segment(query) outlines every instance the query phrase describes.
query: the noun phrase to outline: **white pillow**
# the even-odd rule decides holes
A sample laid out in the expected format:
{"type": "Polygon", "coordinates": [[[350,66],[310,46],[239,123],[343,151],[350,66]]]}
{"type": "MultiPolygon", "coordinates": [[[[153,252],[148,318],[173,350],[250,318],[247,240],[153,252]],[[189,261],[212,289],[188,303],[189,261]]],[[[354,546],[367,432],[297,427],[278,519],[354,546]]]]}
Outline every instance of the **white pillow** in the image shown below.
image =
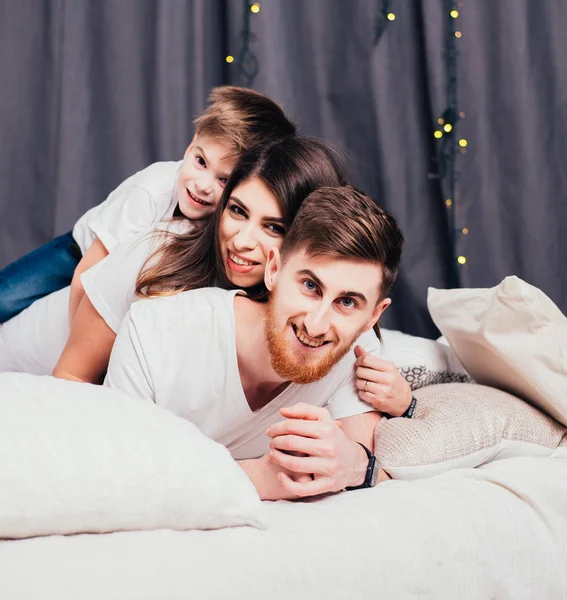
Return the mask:
{"type": "Polygon", "coordinates": [[[462,382],[472,382],[471,378],[452,349],[448,345],[432,340],[414,336],[393,330],[381,329],[383,343],[381,347],[381,357],[395,364],[399,371],[409,384],[412,390],[416,390],[426,386],[441,383],[462,382]]]}
{"type": "Polygon", "coordinates": [[[201,434],[197,427],[148,401],[131,398],[120,392],[102,387],[29,374],[1,373],[0,378],[0,538],[22,538],[41,535],[166,528],[175,529],[209,529],[241,525],[264,526],[263,508],[254,486],[226,448],[201,434]]]}
{"type": "Polygon", "coordinates": [[[434,322],[446,338],[471,376],[479,383],[508,391],[531,402],[567,426],[567,319],[553,302],[541,291],[516,277],[506,277],[497,287],[486,289],[463,289],[445,290],[429,289],[428,306],[434,322]]]}

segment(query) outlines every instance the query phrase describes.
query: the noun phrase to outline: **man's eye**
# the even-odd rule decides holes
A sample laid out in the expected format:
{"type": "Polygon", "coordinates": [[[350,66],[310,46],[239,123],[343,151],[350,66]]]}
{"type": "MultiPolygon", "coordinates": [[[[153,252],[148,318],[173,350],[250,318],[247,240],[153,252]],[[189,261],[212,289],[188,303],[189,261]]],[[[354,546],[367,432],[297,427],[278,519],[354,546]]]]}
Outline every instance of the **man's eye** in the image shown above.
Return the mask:
{"type": "Polygon", "coordinates": [[[347,309],[351,309],[356,307],[356,302],[351,298],[346,297],[348,298],[342,298],[340,301],[343,307],[347,309]]]}
{"type": "Polygon", "coordinates": [[[307,279],[303,281],[303,284],[306,290],[310,292],[316,291],[317,287],[313,281],[307,279]]]}

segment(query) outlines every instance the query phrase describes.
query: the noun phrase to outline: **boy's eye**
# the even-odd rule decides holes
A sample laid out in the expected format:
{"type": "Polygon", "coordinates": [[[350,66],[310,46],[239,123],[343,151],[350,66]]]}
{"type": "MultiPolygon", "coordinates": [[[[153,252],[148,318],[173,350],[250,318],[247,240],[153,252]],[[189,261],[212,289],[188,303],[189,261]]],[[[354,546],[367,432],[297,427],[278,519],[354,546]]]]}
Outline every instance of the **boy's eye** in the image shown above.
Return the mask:
{"type": "Polygon", "coordinates": [[[201,156],[197,155],[196,156],[196,161],[200,166],[205,167],[206,167],[206,165],[205,161],[201,156]]]}

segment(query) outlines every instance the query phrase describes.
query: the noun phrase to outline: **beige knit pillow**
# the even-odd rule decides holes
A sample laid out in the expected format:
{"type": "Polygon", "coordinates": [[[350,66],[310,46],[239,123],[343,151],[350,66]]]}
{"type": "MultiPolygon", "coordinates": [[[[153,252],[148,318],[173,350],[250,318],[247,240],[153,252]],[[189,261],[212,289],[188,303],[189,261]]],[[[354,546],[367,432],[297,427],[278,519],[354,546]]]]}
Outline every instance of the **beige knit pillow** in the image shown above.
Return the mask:
{"type": "Polygon", "coordinates": [[[477,384],[451,383],[430,386],[414,391],[417,403],[413,419],[397,418],[380,420],[375,429],[375,452],[380,465],[395,479],[411,479],[430,476],[456,468],[470,468],[498,459],[520,456],[567,456],[567,429],[539,410],[509,393],[477,384]]]}
{"type": "Polygon", "coordinates": [[[553,302],[540,290],[513,275],[504,279],[498,286],[488,289],[464,289],[442,290],[430,288],[428,296],[428,308],[435,323],[449,343],[468,372],[476,382],[508,391],[534,404],[567,426],[567,319],[553,302]]]}

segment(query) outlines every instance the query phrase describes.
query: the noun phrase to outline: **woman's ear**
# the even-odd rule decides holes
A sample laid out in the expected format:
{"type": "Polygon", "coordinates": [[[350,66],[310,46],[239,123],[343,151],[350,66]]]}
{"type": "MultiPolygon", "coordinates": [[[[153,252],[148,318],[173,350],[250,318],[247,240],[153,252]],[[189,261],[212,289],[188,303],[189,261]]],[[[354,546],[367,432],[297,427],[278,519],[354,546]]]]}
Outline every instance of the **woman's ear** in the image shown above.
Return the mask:
{"type": "Polygon", "coordinates": [[[265,269],[264,280],[266,287],[269,291],[272,291],[276,283],[281,267],[281,255],[278,248],[274,247],[270,251],[267,260],[265,269]]]}

